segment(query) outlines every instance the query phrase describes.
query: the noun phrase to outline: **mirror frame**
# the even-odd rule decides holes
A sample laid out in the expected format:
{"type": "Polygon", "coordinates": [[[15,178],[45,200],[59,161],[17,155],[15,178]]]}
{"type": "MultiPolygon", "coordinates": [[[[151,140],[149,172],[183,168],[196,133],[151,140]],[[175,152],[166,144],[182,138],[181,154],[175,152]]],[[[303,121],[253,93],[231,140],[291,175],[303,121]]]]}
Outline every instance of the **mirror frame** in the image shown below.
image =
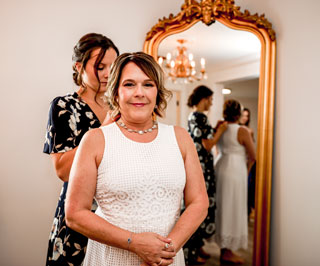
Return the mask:
{"type": "Polygon", "coordinates": [[[265,18],[264,14],[260,15],[257,14],[251,15],[248,10],[241,12],[240,7],[236,6],[234,0],[203,0],[199,2],[195,0],[185,0],[185,2],[181,7],[181,12],[176,15],[170,14],[168,18],[159,19],[158,23],[148,32],[145,40],[143,50],[157,59],[157,53],[159,45],[165,38],[171,35],[185,31],[200,21],[209,26],[216,21],[220,22],[231,29],[248,31],[256,35],[259,39],[261,43],[260,73],[259,82],[258,117],[257,152],[256,193],[255,203],[256,211],[254,230],[254,237],[253,258],[252,262],[254,266],[264,266],[269,265],[270,221],[272,168],[273,142],[274,112],[275,78],[276,46],[276,39],[275,32],[272,28],[272,24],[265,18]]]}

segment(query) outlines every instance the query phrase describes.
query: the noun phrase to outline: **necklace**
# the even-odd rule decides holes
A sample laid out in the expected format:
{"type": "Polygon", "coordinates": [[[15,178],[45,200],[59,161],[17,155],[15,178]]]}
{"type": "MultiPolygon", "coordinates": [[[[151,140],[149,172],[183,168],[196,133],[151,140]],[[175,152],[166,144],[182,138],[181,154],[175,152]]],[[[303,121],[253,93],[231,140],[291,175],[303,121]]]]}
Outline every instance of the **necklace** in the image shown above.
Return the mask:
{"type": "Polygon", "coordinates": [[[128,128],[123,122],[119,121],[118,120],[117,124],[128,131],[128,132],[132,132],[137,133],[141,135],[145,133],[151,132],[157,128],[158,126],[158,125],[157,121],[153,121],[153,126],[151,128],[143,130],[137,130],[128,128]]]}

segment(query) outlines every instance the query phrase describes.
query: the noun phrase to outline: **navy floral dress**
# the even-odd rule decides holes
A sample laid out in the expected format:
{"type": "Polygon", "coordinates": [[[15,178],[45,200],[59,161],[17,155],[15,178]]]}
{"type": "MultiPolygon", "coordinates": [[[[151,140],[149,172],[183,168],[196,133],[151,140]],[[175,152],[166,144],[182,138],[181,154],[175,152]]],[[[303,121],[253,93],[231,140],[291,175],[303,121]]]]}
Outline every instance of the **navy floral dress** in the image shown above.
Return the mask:
{"type": "Polygon", "coordinates": [[[199,254],[199,250],[204,244],[204,239],[207,239],[213,235],[215,231],[215,215],[216,203],[215,198],[216,186],[216,182],[214,170],[214,162],[212,153],[207,151],[202,144],[202,139],[212,139],[214,134],[214,130],[208,122],[207,116],[203,113],[199,112],[191,112],[188,118],[188,131],[194,141],[199,158],[205,180],[206,187],[209,199],[209,205],[208,214],[206,218],[202,223],[197,230],[188,241],[184,246],[184,252],[185,256],[186,264],[192,264],[197,258],[199,254]]]}
{"type": "MultiPolygon", "coordinates": [[[[86,132],[92,128],[100,127],[100,122],[88,105],[80,99],[77,93],[73,93],[65,96],[55,98],[52,102],[49,112],[49,116],[46,133],[46,137],[43,152],[48,154],[55,153],[62,153],[71,150],[79,145],[81,139],[86,132]]],[[[47,255],[46,266],[58,265],[61,266],[74,266],[81,265],[84,258],[88,239],[84,236],[74,231],[66,226],[65,217],[65,201],[68,184],[68,182],[64,182],[59,198],[49,239],[48,251],[47,255]]],[[[96,208],[93,203],[93,210],[96,208]]]]}

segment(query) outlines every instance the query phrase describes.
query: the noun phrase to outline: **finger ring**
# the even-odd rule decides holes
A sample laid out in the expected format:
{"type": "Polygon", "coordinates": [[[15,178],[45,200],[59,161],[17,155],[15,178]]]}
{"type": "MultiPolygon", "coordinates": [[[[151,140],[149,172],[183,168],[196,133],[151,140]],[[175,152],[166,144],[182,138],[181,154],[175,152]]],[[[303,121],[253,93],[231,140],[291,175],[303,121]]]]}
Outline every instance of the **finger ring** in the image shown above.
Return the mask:
{"type": "Polygon", "coordinates": [[[170,245],[167,243],[165,243],[165,247],[166,249],[169,248],[170,245]]]}
{"type": "Polygon", "coordinates": [[[159,265],[163,264],[162,263],[162,257],[160,261],[158,264],[159,265]]]}

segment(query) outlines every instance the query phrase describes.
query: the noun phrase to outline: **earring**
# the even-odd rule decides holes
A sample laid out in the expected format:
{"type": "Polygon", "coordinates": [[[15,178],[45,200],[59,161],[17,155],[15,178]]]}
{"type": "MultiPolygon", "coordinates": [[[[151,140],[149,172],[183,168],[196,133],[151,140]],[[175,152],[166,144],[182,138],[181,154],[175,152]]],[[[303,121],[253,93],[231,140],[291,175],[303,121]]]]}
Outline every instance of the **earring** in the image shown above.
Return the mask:
{"type": "Polygon", "coordinates": [[[152,113],[152,120],[155,121],[157,120],[157,116],[155,112],[155,111],[158,107],[156,104],[154,110],[152,113]]]}
{"type": "Polygon", "coordinates": [[[155,112],[153,110],[152,115],[152,120],[155,121],[157,120],[157,116],[155,112]]]}

